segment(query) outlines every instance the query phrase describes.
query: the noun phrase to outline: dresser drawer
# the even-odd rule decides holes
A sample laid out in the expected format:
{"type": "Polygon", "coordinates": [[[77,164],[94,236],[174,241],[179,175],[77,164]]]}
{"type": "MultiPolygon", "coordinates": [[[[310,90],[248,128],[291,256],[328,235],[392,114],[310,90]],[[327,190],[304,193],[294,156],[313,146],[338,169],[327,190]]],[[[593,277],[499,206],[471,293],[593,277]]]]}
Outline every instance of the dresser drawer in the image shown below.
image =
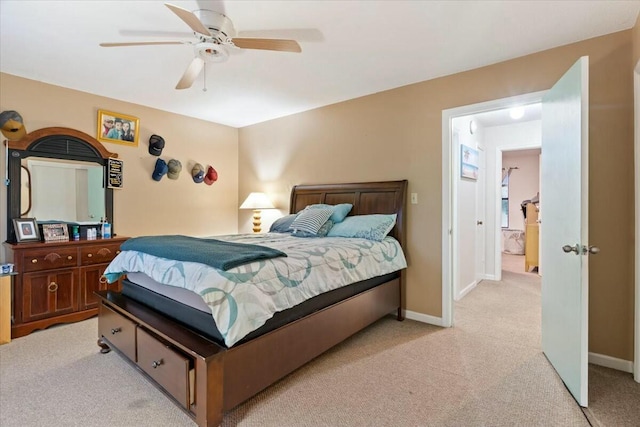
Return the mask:
{"type": "Polygon", "coordinates": [[[120,243],[111,243],[105,242],[103,245],[85,246],[81,247],[81,265],[90,265],[94,264],[107,263],[114,259],[117,254],[120,253],[120,243]]]}
{"type": "Polygon", "coordinates": [[[102,336],[131,360],[136,362],[136,324],[127,318],[100,303],[99,314],[99,336],[102,336]]]}
{"type": "Polygon", "coordinates": [[[29,250],[24,252],[23,257],[23,268],[24,272],[28,272],[37,271],[67,267],[73,267],[78,265],[78,261],[77,256],[78,252],[76,248],[66,248],[58,247],[56,248],[46,248],[29,250]]]}
{"type": "Polygon", "coordinates": [[[189,359],[177,352],[167,345],[147,332],[143,328],[138,327],[137,335],[138,365],[166,391],[171,395],[184,407],[189,409],[190,395],[190,390],[189,383],[190,379],[189,368],[189,359]]]}

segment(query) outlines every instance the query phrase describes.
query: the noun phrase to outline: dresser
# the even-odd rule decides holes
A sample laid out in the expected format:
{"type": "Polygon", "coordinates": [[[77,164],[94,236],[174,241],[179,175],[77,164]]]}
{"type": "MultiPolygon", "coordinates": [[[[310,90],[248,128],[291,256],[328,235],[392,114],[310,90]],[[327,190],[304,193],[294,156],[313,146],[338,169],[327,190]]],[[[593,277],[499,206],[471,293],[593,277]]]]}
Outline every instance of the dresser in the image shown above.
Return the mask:
{"type": "Polygon", "coordinates": [[[539,266],[539,233],[538,210],[534,204],[530,203],[526,205],[525,233],[525,271],[529,272],[531,268],[539,266]]]}
{"type": "Polygon", "coordinates": [[[8,260],[12,260],[14,270],[19,273],[14,277],[11,337],[15,338],[26,335],[38,329],[43,329],[55,324],[79,321],[98,315],[98,302],[93,291],[104,290],[120,291],[121,283],[107,284],[102,275],[109,262],[120,252],[120,245],[128,238],[124,237],[116,237],[111,239],[85,240],[64,242],[4,244],[8,260]]]}

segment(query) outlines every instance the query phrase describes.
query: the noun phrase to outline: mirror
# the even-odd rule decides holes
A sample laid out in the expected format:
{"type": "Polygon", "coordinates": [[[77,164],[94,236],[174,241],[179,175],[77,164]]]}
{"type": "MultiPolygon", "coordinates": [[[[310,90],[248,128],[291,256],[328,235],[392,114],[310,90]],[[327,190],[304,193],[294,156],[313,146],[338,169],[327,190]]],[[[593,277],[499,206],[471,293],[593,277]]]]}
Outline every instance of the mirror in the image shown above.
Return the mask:
{"type": "Polygon", "coordinates": [[[7,160],[9,184],[7,194],[7,242],[16,243],[13,219],[31,217],[40,222],[49,221],[94,224],[106,217],[112,225],[112,235],[114,235],[113,200],[113,190],[105,187],[105,177],[109,158],[118,158],[117,153],[110,152],[96,139],[83,132],[68,128],[50,127],[31,132],[18,141],[8,141],[8,155],[7,160]]]}
{"type": "Polygon", "coordinates": [[[106,217],[105,204],[104,175],[104,167],[95,163],[31,157],[22,160],[21,195],[21,217],[34,217],[39,221],[78,222],[76,223],[91,222],[95,223],[106,217]]]}

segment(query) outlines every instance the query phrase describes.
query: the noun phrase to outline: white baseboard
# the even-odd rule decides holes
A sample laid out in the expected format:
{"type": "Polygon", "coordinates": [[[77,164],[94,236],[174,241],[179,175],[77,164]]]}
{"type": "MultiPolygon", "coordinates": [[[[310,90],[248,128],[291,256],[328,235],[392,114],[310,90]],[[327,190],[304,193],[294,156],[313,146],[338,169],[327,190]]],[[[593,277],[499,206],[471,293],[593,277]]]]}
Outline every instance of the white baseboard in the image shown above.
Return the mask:
{"type": "Polygon", "coordinates": [[[455,301],[459,301],[460,300],[476,287],[478,282],[474,280],[473,282],[468,285],[463,289],[460,292],[454,299],[455,301]]]}
{"type": "Polygon", "coordinates": [[[437,326],[443,326],[443,321],[441,317],[437,317],[429,315],[406,310],[404,314],[405,314],[405,318],[412,320],[418,321],[424,323],[431,324],[437,326]]]}
{"type": "Polygon", "coordinates": [[[588,357],[588,362],[597,365],[629,373],[633,373],[633,362],[605,355],[589,352],[588,357]]]}
{"type": "Polygon", "coordinates": [[[483,280],[497,281],[496,276],[497,275],[492,274],[485,274],[483,278],[483,280]]]}

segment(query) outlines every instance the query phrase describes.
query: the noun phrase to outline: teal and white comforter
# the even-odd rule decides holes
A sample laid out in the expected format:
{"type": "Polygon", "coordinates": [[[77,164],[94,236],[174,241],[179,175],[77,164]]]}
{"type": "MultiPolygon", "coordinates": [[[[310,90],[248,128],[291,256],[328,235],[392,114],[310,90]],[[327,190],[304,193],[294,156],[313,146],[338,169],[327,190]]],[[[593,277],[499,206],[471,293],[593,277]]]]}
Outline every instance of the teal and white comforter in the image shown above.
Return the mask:
{"type": "Polygon", "coordinates": [[[406,268],[406,259],[398,242],[390,236],[379,242],[358,238],[301,238],[282,233],[215,236],[218,240],[267,246],[284,252],[289,256],[249,263],[224,271],[200,263],[176,261],[134,251],[123,251],[110,263],[104,274],[111,283],[127,272],[140,272],[163,284],[189,289],[199,294],[211,309],[214,320],[227,346],[231,346],[262,325],[276,313],[294,306],[317,295],[346,285],[406,268]]]}

